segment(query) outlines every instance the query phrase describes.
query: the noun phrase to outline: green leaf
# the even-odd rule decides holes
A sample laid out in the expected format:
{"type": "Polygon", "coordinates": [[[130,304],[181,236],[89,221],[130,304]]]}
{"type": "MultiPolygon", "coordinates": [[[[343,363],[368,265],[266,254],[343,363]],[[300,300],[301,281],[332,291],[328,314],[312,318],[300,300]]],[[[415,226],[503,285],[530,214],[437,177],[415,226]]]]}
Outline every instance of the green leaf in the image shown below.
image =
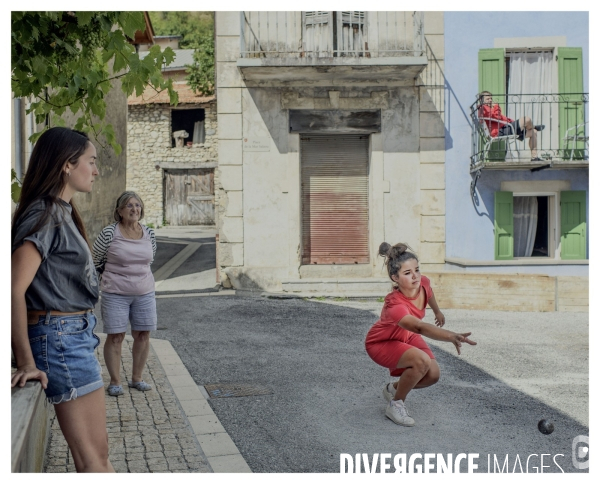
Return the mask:
{"type": "Polygon", "coordinates": [[[170,47],[166,47],[164,51],[163,52],[164,63],[167,65],[171,64],[175,59],[175,53],[170,47]]]}
{"type": "Polygon", "coordinates": [[[35,143],[37,140],[46,130],[45,129],[43,130],[38,132],[31,135],[29,139],[32,143],[35,143]]]}
{"type": "Polygon", "coordinates": [[[113,48],[108,48],[102,51],[102,62],[104,63],[108,63],[110,59],[114,56],[117,51],[113,48]]]}
{"type": "Polygon", "coordinates": [[[18,203],[20,198],[21,190],[21,186],[15,181],[11,183],[11,198],[14,203],[18,203]]]}
{"type": "Polygon", "coordinates": [[[121,26],[125,35],[130,38],[134,38],[135,34],[137,30],[145,31],[145,23],[144,18],[142,12],[120,12],[118,20],[119,25],[121,26]]]}
{"type": "Polygon", "coordinates": [[[32,60],[32,67],[35,73],[39,75],[41,75],[45,74],[47,67],[46,60],[42,57],[38,55],[39,56],[35,56],[32,60]]]}
{"type": "Polygon", "coordinates": [[[88,25],[95,14],[95,12],[85,11],[79,11],[76,13],[78,25],[81,26],[88,25]]]}
{"type": "Polygon", "coordinates": [[[113,72],[118,73],[126,68],[128,64],[126,56],[121,53],[122,52],[117,52],[115,58],[115,60],[113,66],[113,72]]]}
{"type": "Polygon", "coordinates": [[[61,117],[57,115],[53,115],[52,118],[51,125],[53,126],[66,127],[66,124],[65,120],[61,117]]]}

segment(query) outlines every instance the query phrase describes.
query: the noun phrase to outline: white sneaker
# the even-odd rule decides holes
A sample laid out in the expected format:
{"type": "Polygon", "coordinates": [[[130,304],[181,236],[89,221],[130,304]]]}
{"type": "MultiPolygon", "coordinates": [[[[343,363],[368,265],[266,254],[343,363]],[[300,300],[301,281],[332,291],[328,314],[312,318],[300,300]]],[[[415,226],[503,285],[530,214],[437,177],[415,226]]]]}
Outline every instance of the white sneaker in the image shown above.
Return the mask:
{"type": "Polygon", "coordinates": [[[386,416],[397,424],[405,426],[414,426],[415,422],[409,415],[402,400],[391,400],[388,405],[386,409],[386,416]]]}
{"type": "Polygon", "coordinates": [[[392,383],[388,383],[384,386],[383,391],[383,396],[386,401],[389,402],[394,398],[396,391],[396,389],[394,388],[392,383]]]}

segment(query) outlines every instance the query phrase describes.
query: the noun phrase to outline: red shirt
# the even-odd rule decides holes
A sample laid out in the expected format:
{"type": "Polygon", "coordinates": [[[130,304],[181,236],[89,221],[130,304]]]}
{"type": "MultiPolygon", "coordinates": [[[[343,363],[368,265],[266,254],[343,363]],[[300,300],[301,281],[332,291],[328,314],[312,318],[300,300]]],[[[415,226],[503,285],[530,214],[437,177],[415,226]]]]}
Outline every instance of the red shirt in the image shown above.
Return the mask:
{"type": "Polygon", "coordinates": [[[405,329],[398,325],[404,316],[411,315],[421,320],[425,316],[428,300],[432,297],[433,293],[430,285],[430,281],[427,277],[422,275],[420,290],[424,290],[425,296],[423,309],[417,308],[412,302],[419,297],[420,293],[414,298],[408,298],[396,289],[387,295],[385,299],[380,318],[368,332],[365,343],[367,345],[381,341],[394,340],[406,342],[414,333],[405,329]]]}
{"type": "MultiPolygon", "coordinates": [[[[493,105],[490,109],[489,105],[484,104],[479,107],[479,118],[490,118],[497,119],[503,121],[507,123],[512,123],[513,120],[503,115],[502,114],[500,106],[497,104],[493,105]]],[[[489,132],[492,137],[497,137],[500,127],[504,126],[504,124],[485,119],[489,132]]]]}

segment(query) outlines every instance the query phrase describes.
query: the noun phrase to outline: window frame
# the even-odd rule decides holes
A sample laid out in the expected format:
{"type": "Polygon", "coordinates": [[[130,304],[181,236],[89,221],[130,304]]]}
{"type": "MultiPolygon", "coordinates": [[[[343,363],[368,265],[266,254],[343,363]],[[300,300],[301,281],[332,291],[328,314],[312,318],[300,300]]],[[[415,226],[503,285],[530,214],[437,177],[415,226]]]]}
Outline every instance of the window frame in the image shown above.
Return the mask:
{"type": "MultiPolygon", "coordinates": [[[[515,197],[532,196],[538,197],[543,196],[548,197],[548,249],[549,255],[546,257],[535,256],[525,257],[517,257],[513,256],[513,260],[526,260],[535,259],[561,260],[560,253],[560,230],[556,230],[560,227],[560,192],[552,191],[513,191],[513,201],[515,197]],[[550,254],[554,254],[552,257],[550,254]]],[[[513,236],[513,244],[514,242],[514,234],[513,236]]]]}

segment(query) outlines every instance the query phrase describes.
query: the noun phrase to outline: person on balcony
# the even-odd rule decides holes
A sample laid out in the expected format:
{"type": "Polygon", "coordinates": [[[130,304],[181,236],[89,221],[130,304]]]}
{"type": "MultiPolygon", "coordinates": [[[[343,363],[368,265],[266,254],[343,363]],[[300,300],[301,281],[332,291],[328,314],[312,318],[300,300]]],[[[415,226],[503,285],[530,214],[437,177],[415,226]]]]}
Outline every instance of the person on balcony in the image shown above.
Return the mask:
{"type": "Polygon", "coordinates": [[[531,150],[531,161],[543,161],[538,157],[537,150],[537,132],[544,129],[545,125],[533,125],[531,118],[526,116],[522,117],[517,120],[513,120],[503,115],[499,104],[493,104],[492,94],[488,91],[482,91],[479,95],[479,118],[484,120],[492,137],[516,135],[518,140],[521,141],[525,138],[529,138],[529,146],[531,150]]]}

